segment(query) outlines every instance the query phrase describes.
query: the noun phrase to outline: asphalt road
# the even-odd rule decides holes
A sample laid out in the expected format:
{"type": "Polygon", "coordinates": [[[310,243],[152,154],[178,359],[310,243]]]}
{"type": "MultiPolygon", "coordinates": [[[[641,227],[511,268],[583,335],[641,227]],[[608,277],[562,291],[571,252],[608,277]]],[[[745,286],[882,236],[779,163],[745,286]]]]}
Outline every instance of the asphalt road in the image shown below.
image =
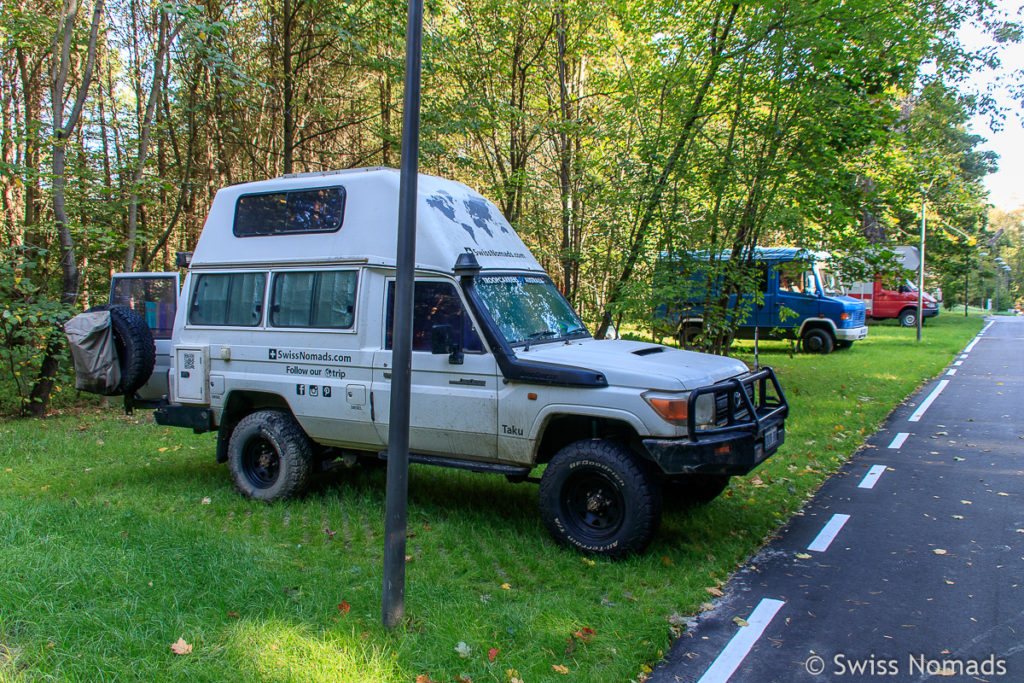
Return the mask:
{"type": "Polygon", "coordinates": [[[884,427],[832,478],[779,535],[730,580],[723,598],[674,644],[665,662],[648,679],[653,683],[684,681],[778,682],[860,680],[1024,681],[1024,318],[995,318],[944,372],[895,410],[884,427]]]}

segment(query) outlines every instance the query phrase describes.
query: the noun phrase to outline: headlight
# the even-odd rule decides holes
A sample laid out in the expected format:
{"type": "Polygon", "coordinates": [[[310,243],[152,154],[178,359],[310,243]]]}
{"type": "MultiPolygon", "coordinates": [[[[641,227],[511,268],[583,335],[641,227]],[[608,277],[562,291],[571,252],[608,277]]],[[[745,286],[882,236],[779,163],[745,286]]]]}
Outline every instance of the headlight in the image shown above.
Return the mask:
{"type": "MultiPolygon", "coordinates": [[[[689,393],[673,394],[648,393],[642,396],[654,410],[666,421],[681,426],[687,426],[689,402],[689,393]]],[[[695,402],[695,422],[698,427],[714,426],[715,421],[715,403],[714,394],[707,393],[699,396],[695,402]]]]}

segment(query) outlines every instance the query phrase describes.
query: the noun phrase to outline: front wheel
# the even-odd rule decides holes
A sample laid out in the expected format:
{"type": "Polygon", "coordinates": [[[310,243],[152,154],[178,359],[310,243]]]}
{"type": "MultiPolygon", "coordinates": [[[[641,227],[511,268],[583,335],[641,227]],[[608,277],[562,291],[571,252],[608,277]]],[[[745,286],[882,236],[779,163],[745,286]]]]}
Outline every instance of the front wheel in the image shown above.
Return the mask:
{"type": "Polygon", "coordinates": [[[234,483],[240,492],[249,497],[268,502],[291,497],[301,492],[307,483],[311,474],[312,446],[310,440],[295,419],[288,413],[276,410],[263,410],[252,413],[241,420],[233,430],[228,447],[228,463],[234,483]]]}
{"type": "Polygon", "coordinates": [[[917,327],[917,310],[913,308],[907,308],[900,312],[899,317],[900,325],[904,327],[917,327]]]}
{"type": "Polygon", "coordinates": [[[660,524],[661,514],[661,491],[649,469],[621,444],[599,439],[586,439],[567,445],[556,454],[546,468],[539,487],[540,508],[543,520],[551,536],[561,544],[574,547],[586,553],[618,558],[642,551],[651,541],[660,524]]]}
{"type": "Polygon", "coordinates": [[[802,338],[802,346],[804,351],[809,353],[828,354],[833,350],[833,339],[830,333],[820,328],[817,328],[806,331],[802,338]]]}

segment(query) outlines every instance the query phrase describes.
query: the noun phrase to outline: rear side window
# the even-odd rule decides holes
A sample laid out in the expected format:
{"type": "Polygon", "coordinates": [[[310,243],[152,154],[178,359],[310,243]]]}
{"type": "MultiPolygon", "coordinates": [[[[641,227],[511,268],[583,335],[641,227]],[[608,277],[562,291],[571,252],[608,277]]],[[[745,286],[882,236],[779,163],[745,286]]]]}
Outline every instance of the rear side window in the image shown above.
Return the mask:
{"type": "Polygon", "coordinates": [[[279,273],[275,275],[272,293],[270,322],[273,327],[285,327],[348,329],[353,327],[357,280],[357,271],[312,271],[279,273]]]}
{"type": "Polygon", "coordinates": [[[147,325],[151,330],[155,339],[171,339],[175,315],[178,290],[176,277],[158,276],[130,277],[126,276],[115,276],[112,280],[112,288],[110,298],[110,303],[130,307],[145,318],[147,325]]]}
{"type": "Polygon", "coordinates": [[[262,273],[232,273],[230,274],[207,274],[198,276],[193,289],[188,318],[190,324],[201,325],[234,326],[259,326],[262,316],[266,275],[262,273]]]}
{"type": "Polygon", "coordinates": [[[332,232],[339,230],[343,221],[345,201],[345,188],[338,186],[325,188],[243,195],[238,198],[233,226],[234,235],[240,237],[332,232]]]}

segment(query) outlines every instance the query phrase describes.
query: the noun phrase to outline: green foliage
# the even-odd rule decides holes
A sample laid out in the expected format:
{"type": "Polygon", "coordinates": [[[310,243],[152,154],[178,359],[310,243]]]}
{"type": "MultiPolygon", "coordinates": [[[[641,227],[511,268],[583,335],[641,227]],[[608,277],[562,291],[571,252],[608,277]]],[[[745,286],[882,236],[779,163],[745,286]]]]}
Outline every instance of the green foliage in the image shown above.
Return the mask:
{"type": "MultiPolygon", "coordinates": [[[[71,315],[69,308],[48,298],[42,288],[36,283],[41,265],[48,257],[45,249],[23,247],[0,250],[0,366],[0,412],[9,413],[22,410],[29,397],[32,381],[38,371],[48,343],[58,334],[58,340],[63,334],[60,327],[71,315]]],[[[71,376],[66,372],[60,379],[66,384],[71,376]]]]}

